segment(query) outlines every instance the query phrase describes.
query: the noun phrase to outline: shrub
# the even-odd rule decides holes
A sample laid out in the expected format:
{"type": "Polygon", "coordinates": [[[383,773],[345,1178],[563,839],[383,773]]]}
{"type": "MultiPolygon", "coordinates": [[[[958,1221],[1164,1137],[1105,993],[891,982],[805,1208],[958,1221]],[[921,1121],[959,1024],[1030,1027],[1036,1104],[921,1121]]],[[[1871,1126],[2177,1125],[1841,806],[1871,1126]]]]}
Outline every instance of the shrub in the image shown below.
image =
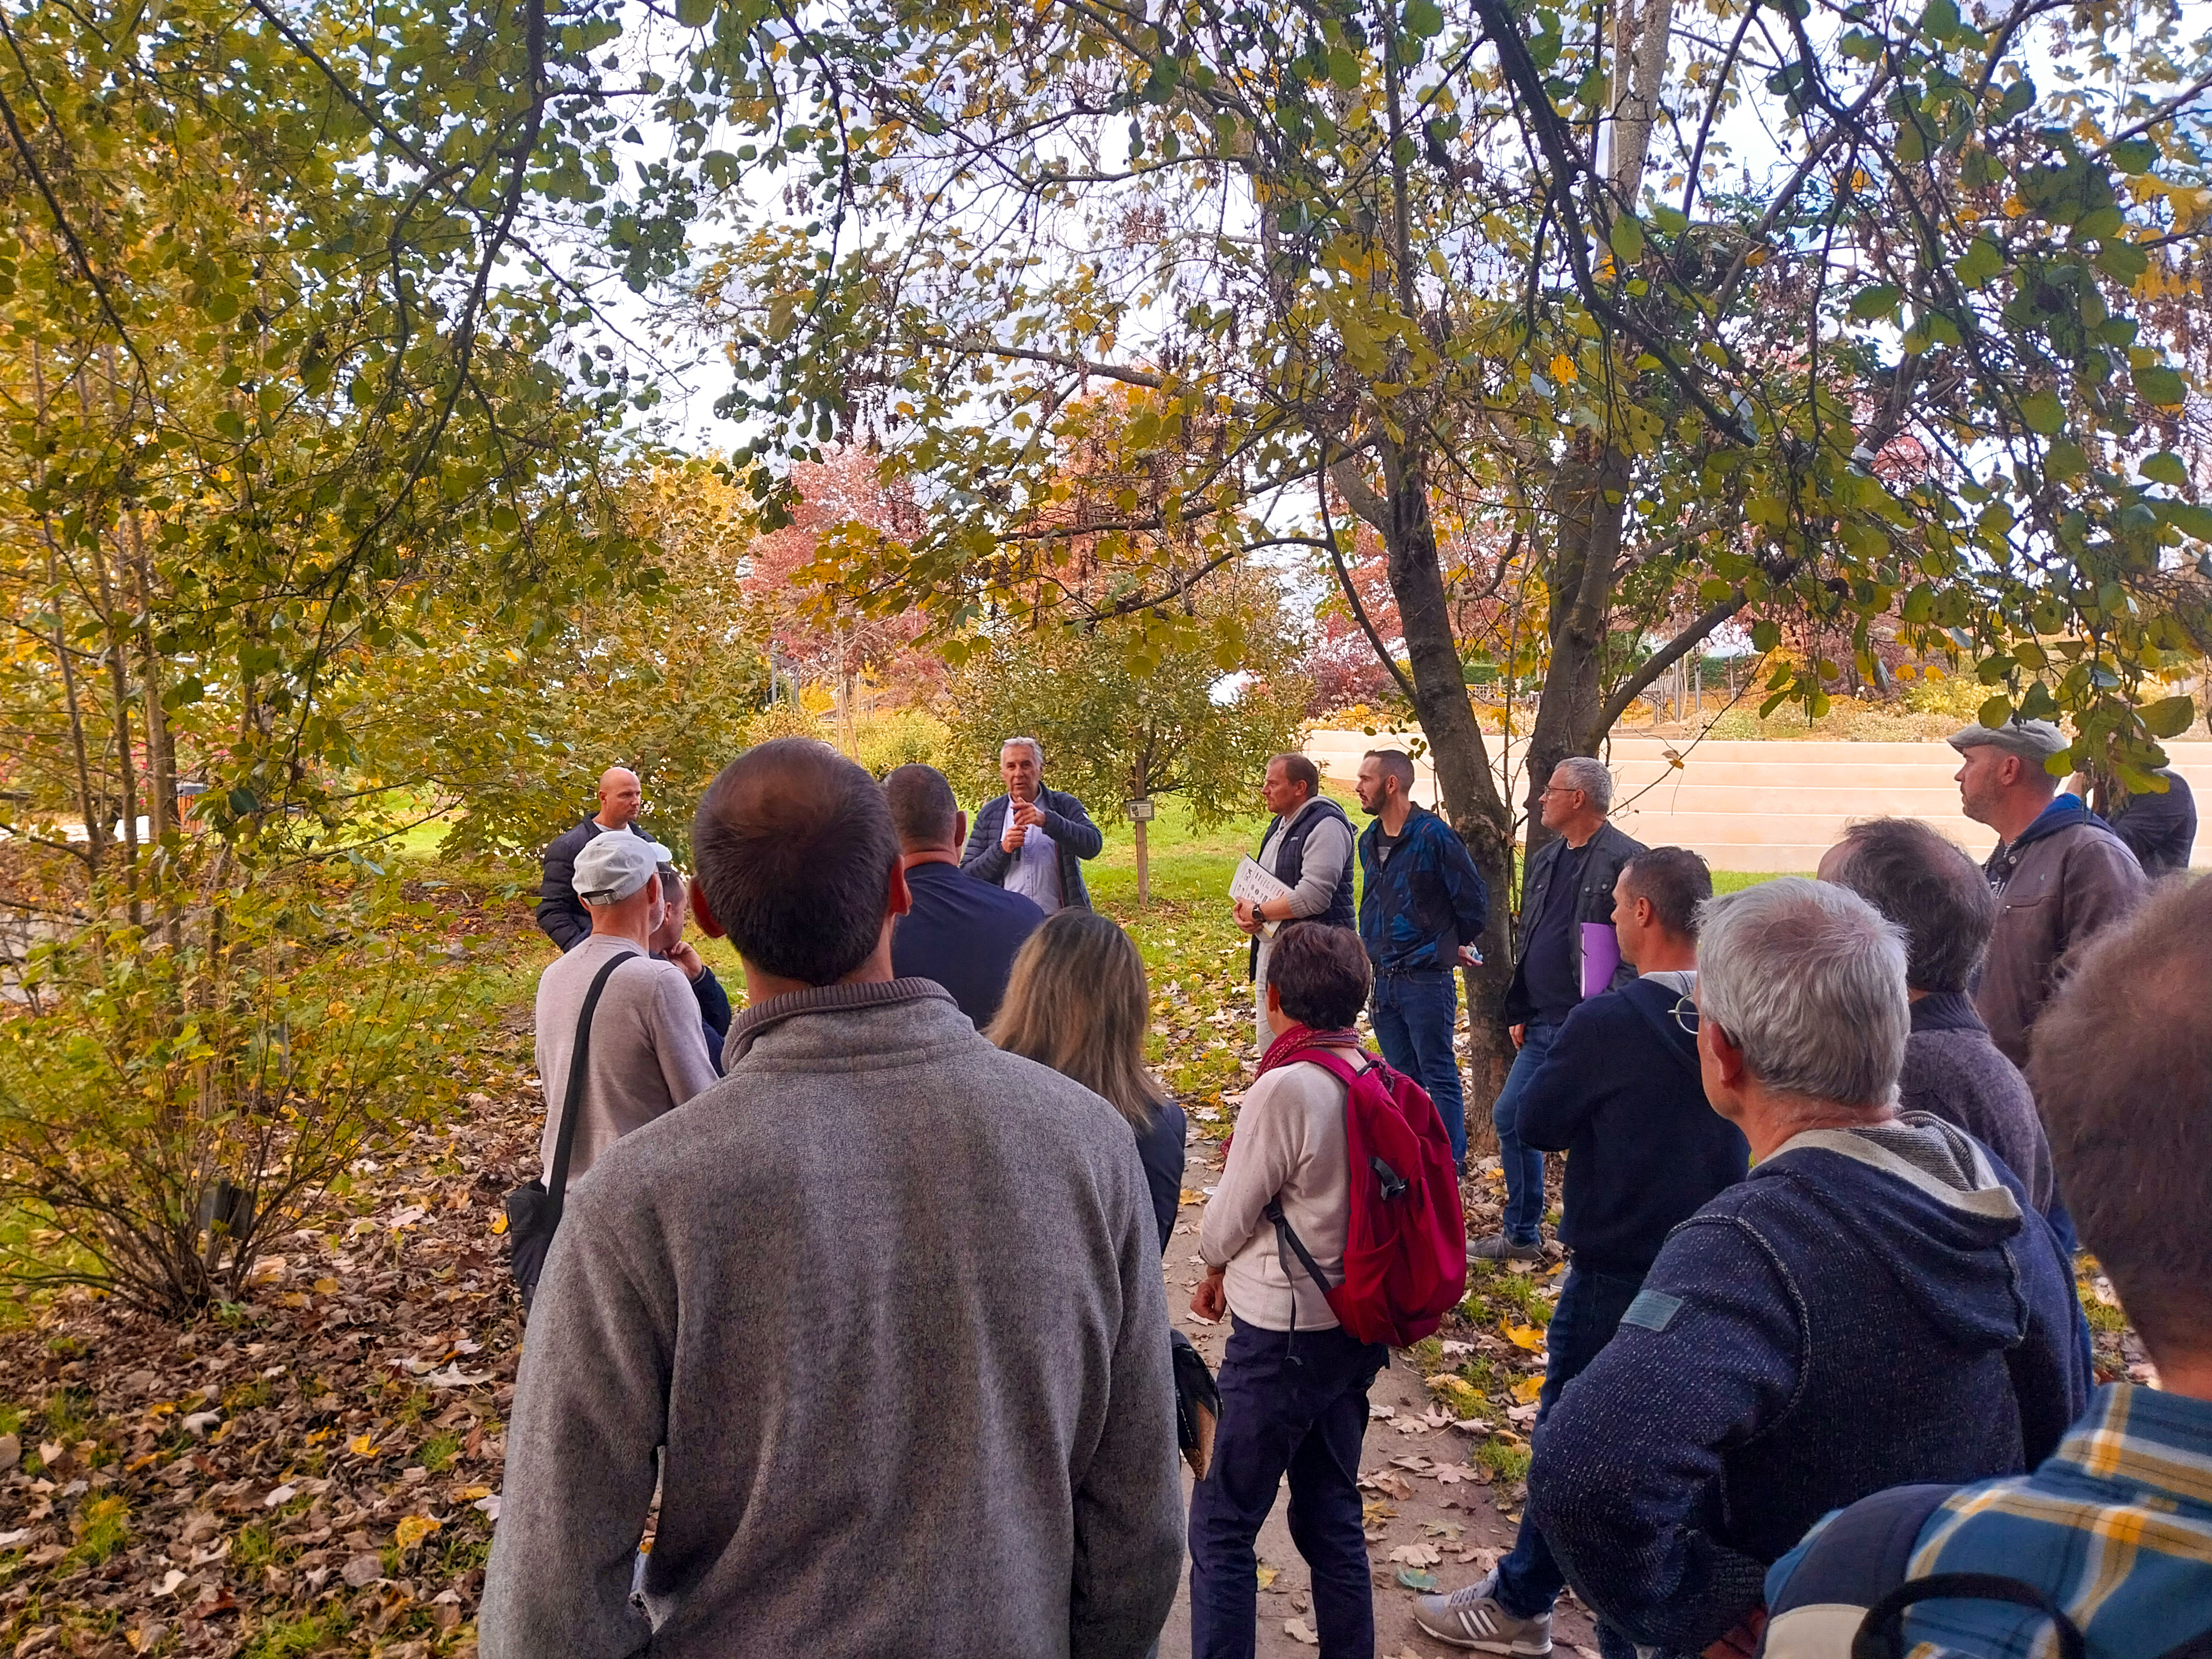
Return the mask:
{"type": "Polygon", "coordinates": [[[187,902],[137,896],[142,925],[125,908],[34,951],[23,981],[27,1001],[0,1013],[0,1200],[39,1218],[21,1243],[0,1243],[0,1279],[21,1287],[85,1284],[165,1315],[185,1316],[243,1298],[260,1243],[295,1228],[333,1178],[455,1091],[447,1049],[457,975],[443,972],[421,922],[428,910],[404,906],[391,884],[368,879],[335,898],[307,884],[246,880],[187,902]]]}

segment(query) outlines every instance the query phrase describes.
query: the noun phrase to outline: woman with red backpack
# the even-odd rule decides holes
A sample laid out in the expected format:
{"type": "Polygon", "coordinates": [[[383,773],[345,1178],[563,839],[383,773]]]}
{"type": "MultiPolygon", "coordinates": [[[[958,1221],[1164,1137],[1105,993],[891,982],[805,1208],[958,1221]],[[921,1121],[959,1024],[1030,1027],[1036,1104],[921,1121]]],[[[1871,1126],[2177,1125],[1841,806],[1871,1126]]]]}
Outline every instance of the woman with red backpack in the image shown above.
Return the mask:
{"type": "Polygon", "coordinates": [[[1393,1345],[1419,1340],[1464,1291],[1463,1234],[1449,1139],[1427,1095],[1363,1051],[1352,1024],[1369,993],[1370,968],[1358,934],[1310,921],[1282,929],[1267,963],[1267,1010],[1275,1038],[1242,1106],[1218,1187],[1202,1219],[1198,1243],[1210,1271],[1192,1298],[1194,1314],[1232,1323],[1218,1380],[1222,1404],[1210,1470],[1194,1489],[1189,1527],[1193,1659],[1248,1659],[1256,1635],[1256,1537],[1287,1473],[1291,1537],[1311,1570],[1314,1616],[1323,1659],[1367,1659],[1375,1648],[1371,1583],[1357,1484],[1370,1385],[1393,1345]]]}

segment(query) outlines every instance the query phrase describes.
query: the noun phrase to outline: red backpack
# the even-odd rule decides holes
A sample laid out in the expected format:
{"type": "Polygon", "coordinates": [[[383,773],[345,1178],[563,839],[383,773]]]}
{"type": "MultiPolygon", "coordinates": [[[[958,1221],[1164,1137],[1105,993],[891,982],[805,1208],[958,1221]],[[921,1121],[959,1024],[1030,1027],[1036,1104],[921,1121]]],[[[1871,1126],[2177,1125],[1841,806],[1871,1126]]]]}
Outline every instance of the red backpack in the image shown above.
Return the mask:
{"type": "Polygon", "coordinates": [[[1403,1347],[1430,1335],[1466,1293],[1464,1217],[1450,1142],[1430,1096],[1417,1084],[1363,1049],[1358,1071],[1339,1055],[1318,1047],[1300,1045],[1294,1057],[1322,1066],[1345,1084],[1349,1212],[1341,1281],[1332,1287],[1282,1212],[1279,1200],[1271,1200],[1264,1213],[1275,1228],[1286,1274],[1292,1253],[1323,1292],[1343,1328],[1360,1340],[1403,1347]]]}

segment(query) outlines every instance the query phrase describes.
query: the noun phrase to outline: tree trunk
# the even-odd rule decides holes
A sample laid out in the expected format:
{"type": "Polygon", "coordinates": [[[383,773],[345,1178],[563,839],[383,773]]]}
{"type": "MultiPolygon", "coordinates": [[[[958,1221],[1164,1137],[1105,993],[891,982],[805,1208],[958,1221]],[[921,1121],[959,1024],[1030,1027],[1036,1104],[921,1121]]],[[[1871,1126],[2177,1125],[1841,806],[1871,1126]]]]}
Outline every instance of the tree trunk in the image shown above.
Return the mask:
{"type": "Polygon", "coordinates": [[[1595,756],[1601,742],[1602,674],[1613,582],[1620,551],[1630,461],[1619,449],[1578,435],[1576,446],[1561,466],[1553,487],[1559,541],[1550,588],[1549,665],[1526,752],[1527,853],[1532,856],[1551,836],[1540,820],[1540,794],[1559,762],[1571,756],[1595,756]]]}
{"type": "Polygon", "coordinates": [[[1388,576],[1396,599],[1415,690],[1415,708],[1436,771],[1444,813],[1466,845],[1491,895],[1488,920],[1480,945],[1483,964],[1465,973],[1469,1032],[1468,1110],[1470,1146],[1487,1146],[1487,1113],[1511,1061],[1511,1047],[1498,1014],[1513,972],[1510,907],[1513,862],[1510,817],[1488,760],[1486,746],[1471,702],[1455,638],[1426,492],[1425,470],[1419,455],[1390,445],[1383,449],[1386,490],[1375,523],[1385,543],[1388,576]]]}
{"type": "Polygon", "coordinates": [[[1149,908],[1149,874],[1147,836],[1148,825],[1141,817],[1133,821],[1137,878],[1138,901],[1140,908],[1149,908]]]}

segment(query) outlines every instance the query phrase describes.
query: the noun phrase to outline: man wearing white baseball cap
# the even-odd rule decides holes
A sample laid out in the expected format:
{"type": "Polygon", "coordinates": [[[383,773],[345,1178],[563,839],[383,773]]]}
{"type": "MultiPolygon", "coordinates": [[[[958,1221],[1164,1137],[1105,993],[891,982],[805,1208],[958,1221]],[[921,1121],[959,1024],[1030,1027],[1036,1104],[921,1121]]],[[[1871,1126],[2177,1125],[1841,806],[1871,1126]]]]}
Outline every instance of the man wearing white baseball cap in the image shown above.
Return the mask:
{"type": "Polygon", "coordinates": [[[590,915],[591,933],[543,971],[536,999],[536,1060],[549,1110],[540,1144],[549,1188],[586,1005],[605,973],[592,1011],[566,1179],[572,1184],[615,1139],[692,1097],[718,1080],[703,1036],[698,1003],[684,969],[649,955],[649,941],[663,922],[665,904],[659,868],[674,859],[669,849],[641,836],[605,833],[587,842],[576,852],[573,885],[590,915]]]}
{"type": "Polygon", "coordinates": [[[1998,916],[1973,990],[1973,1001],[1996,1047],[2024,1071],[2028,1064],[2030,1029],[2054,989],[2067,955],[2102,928],[2130,913],[2148,886],[2134,854],[2078,797],[2058,792],[2062,778],[2046,765],[2071,748],[2063,731],[2049,721],[2014,719],[1997,727],[1970,724],[1948,739],[1963,758],[1957,775],[1965,815],[1995,830],[2001,840],[1983,868],[1998,897],[1998,916]]]}

